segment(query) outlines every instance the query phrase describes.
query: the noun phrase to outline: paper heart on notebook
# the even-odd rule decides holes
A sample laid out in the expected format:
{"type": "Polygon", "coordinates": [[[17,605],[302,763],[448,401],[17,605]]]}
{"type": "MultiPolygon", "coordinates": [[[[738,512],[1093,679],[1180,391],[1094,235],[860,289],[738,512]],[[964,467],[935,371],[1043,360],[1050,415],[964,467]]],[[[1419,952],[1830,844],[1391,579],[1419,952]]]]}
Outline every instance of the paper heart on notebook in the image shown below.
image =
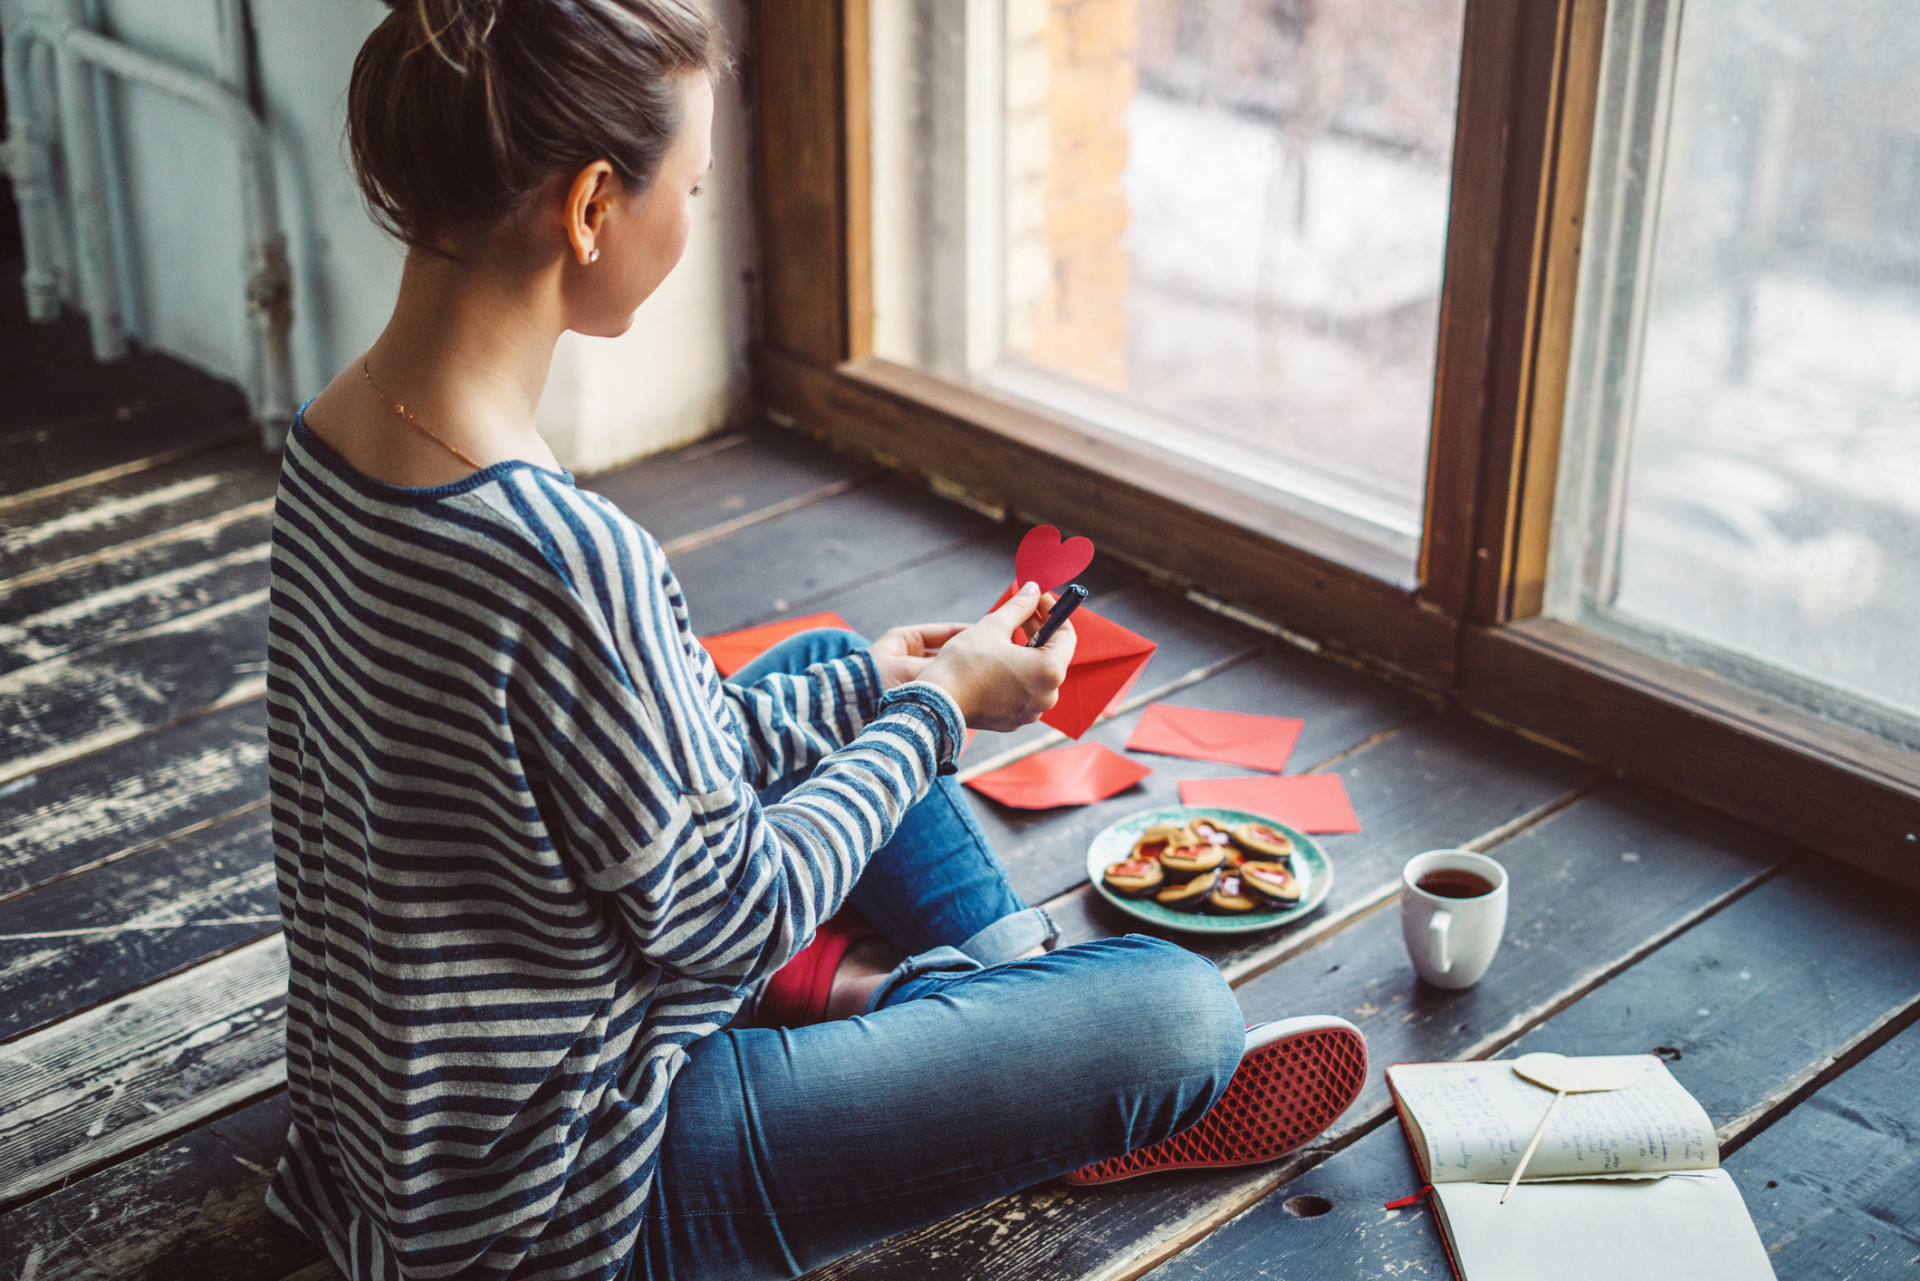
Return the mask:
{"type": "Polygon", "coordinates": [[[1095,553],[1093,542],[1080,535],[1062,541],[1059,531],[1052,525],[1042,525],[1027,531],[1016,552],[1015,563],[1017,583],[1036,582],[1044,593],[1070,582],[1090,565],[1095,553]]]}
{"type": "MultiPolygon", "coordinates": [[[[1122,703],[1157,648],[1155,644],[1083,606],[1072,615],[1071,623],[1076,637],[1076,649],[1054,707],[1039,719],[1071,738],[1078,739],[1103,714],[1122,703]]],[[[1010,586],[994,604],[996,609],[1012,598],[1015,588],[1010,586]]],[[[1025,630],[1015,629],[1013,642],[1024,646],[1027,638],[1025,630]]]]}

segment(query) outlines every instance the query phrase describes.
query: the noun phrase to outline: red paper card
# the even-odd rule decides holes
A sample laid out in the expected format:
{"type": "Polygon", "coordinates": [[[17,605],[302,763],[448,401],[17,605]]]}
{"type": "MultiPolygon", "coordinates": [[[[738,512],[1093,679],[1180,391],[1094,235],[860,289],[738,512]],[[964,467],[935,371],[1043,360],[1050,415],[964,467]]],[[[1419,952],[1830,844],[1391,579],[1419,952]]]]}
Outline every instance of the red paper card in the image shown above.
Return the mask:
{"type": "Polygon", "coordinates": [[[1300,719],[1182,707],[1161,703],[1150,703],[1126,744],[1127,749],[1230,764],[1277,773],[1281,772],[1304,726],[1300,719]]]}
{"type": "Polygon", "coordinates": [[[1183,804],[1239,809],[1269,817],[1308,833],[1353,833],[1361,829],[1339,775],[1327,774],[1184,780],[1178,786],[1183,804]]]}
{"type": "Polygon", "coordinates": [[[1104,799],[1133,786],[1152,772],[1149,768],[1126,758],[1097,743],[1082,743],[1039,752],[969,780],[969,785],[1010,808],[1035,809],[1088,804],[1104,799]]]}
{"type": "Polygon", "coordinates": [[[818,628],[835,628],[852,631],[852,626],[835,612],[823,612],[700,639],[700,644],[709,652],[721,677],[730,676],[780,641],[801,632],[818,628]]]}
{"type": "MultiPolygon", "coordinates": [[[[1039,719],[1071,738],[1079,739],[1103,713],[1121,704],[1158,646],[1083,606],[1072,615],[1071,624],[1076,634],[1076,650],[1055,707],[1039,719]]],[[[1015,589],[1010,586],[993,607],[997,609],[1011,598],[1015,589]]],[[[1026,634],[1016,628],[1013,639],[1018,644],[1025,644],[1026,634]]]]}

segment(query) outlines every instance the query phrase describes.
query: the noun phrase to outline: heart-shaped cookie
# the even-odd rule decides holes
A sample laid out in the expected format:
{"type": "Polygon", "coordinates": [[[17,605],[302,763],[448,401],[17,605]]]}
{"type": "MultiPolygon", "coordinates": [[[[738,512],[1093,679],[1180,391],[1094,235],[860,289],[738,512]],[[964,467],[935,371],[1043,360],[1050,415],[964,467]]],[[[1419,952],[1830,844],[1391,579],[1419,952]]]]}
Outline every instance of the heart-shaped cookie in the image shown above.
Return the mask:
{"type": "Polygon", "coordinates": [[[1023,538],[1016,553],[1017,583],[1036,582],[1042,591],[1051,591],[1071,581],[1091,563],[1095,553],[1094,544],[1086,537],[1078,536],[1062,541],[1059,531],[1050,524],[1032,528],[1023,538]]]}

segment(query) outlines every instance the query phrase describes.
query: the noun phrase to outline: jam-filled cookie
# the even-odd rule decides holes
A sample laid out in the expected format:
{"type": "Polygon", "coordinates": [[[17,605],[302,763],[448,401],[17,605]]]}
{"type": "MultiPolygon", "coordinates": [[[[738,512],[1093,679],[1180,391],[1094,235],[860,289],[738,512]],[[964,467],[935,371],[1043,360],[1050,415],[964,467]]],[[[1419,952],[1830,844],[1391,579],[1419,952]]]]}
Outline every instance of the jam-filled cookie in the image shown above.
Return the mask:
{"type": "Polygon", "coordinates": [[[1302,895],[1302,888],[1298,879],[1288,867],[1276,862],[1248,861],[1239,868],[1237,875],[1246,892],[1274,907],[1289,908],[1299,905],[1302,895]]]}
{"type": "Polygon", "coordinates": [[[1231,843],[1231,834],[1229,828],[1205,818],[1198,818],[1191,821],[1187,827],[1192,843],[1207,844],[1225,847],[1231,843]]]}
{"type": "Polygon", "coordinates": [[[1133,857],[1110,865],[1103,874],[1103,884],[1113,892],[1127,898],[1143,898],[1161,889],[1166,883],[1165,871],[1157,859],[1133,857]]]}
{"type": "Polygon", "coordinates": [[[1230,830],[1232,841],[1252,860],[1283,861],[1289,859],[1294,851],[1294,843],[1288,836],[1267,824],[1254,822],[1239,825],[1230,830]]]}
{"type": "Polygon", "coordinates": [[[1154,897],[1156,902],[1172,910],[1186,912],[1196,912],[1204,909],[1209,895],[1214,891],[1220,878],[1218,872],[1209,870],[1184,883],[1162,889],[1154,897]]]}
{"type": "Polygon", "coordinates": [[[1207,898],[1206,910],[1215,915],[1237,916],[1250,914],[1267,908],[1264,902],[1246,891],[1241,877],[1231,874],[1223,874],[1219,879],[1217,887],[1207,898]]]}
{"type": "Polygon", "coordinates": [[[1210,844],[1185,844],[1165,849],[1160,855],[1160,862],[1170,879],[1183,880],[1216,870],[1225,862],[1226,853],[1223,847],[1210,844]]]}
{"type": "Polygon", "coordinates": [[[1133,845],[1130,857],[1157,859],[1167,849],[1190,843],[1185,830],[1181,825],[1159,824],[1148,828],[1133,845]]]}

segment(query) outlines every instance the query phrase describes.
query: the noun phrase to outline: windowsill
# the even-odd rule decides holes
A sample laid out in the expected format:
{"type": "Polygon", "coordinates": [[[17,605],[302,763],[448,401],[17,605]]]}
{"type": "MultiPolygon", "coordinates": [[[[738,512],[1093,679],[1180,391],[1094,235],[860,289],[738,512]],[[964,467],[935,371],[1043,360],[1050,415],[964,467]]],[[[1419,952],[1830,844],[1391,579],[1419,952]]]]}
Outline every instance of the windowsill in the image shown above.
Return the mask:
{"type": "Polygon", "coordinates": [[[1198,440],[1202,429],[1112,392],[1024,361],[1007,360],[978,374],[975,385],[1037,412],[1053,414],[1135,450],[1171,474],[1203,477],[1251,500],[1321,526],[1347,540],[1370,547],[1375,555],[1348,566],[1406,588],[1417,582],[1421,530],[1418,511],[1408,511],[1350,479],[1326,474],[1304,462],[1292,463],[1244,447],[1198,440]],[[1196,447],[1186,450],[1165,442],[1190,439],[1196,447]],[[1384,573],[1381,567],[1393,564],[1398,568],[1384,573]]]}
{"type": "Polygon", "coordinates": [[[1861,730],[1817,716],[1767,694],[1739,685],[1703,668],[1678,663],[1618,640],[1555,619],[1537,618],[1510,624],[1509,630],[1526,641],[1627,685],[1659,694],[1695,712],[1801,752],[1822,756],[1869,776],[1887,786],[1910,789],[1920,798],[1920,754],[1861,730]]]}
{"type": "Polygon", "coordinates": [[[1054,524],[1093,537],[1104,553],[1305,637],[1360,655],[1435,688],[1454,684],[1458,624],[1416,595],[1416,566],[1370,540],[1252,497],[1182,459],[1019,398],[875,358],[828,365],[768,345],[755,352],[761,401],[773,417],[856,455],[928,480],[940,493],[986,511],[1054,524]]]}
{"type": "MultiPolygon", "coordinates": [[[[1219,469],[1049,405],[1012,389],[1039,390],[1033,371],[996,370],[989,385],[959,383],[878,358],[843,364],[840,373],[880,389],[922,402],[1172,501],[1233,523],[1258,536],[1286,544],[1409,593],[1417,586],[1418,540],[1302,497],[1235,481],[1219,469]]],[[[1065,385],[1068,380],[1054,376],[1046,381],[1065,385]]]]}
{"type": "Polygon", "coordinates": [[[1920,887],[1920,755],[1853,728],[1835,724],[1697,668],[1683,666],[1556,620],[1537,618],[1498,627],[1470,626],[1462,629],[1460,667],[1462,700],[1480,712],[1624,767],[1641,777],[1762,824],[1899,883],[1920,887]]]}

